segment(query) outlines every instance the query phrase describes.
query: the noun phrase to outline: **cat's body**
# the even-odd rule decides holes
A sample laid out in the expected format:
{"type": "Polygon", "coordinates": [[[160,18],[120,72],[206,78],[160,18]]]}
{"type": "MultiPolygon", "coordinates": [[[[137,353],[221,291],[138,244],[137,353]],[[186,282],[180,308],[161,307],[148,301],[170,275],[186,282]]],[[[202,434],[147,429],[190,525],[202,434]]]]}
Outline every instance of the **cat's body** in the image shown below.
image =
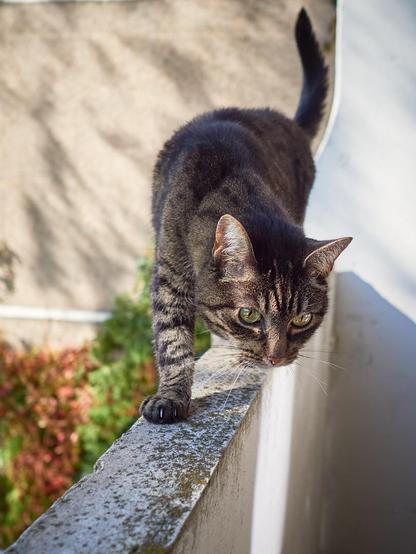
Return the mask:
{"type": "Polygon", "coordinates": [[[141,409],[147,420],[162,423],[186,418],[190,400],[193,368],[193,339],[195,314],[199,313],[214,332],[230,339],[240,347],[242,357],[255,363],[284,364],[294,360],[298,350],[320,324],[327,308],[326,278],[336,257],[347,245],[350,239],[320,242],[305,238],[302,225],[315,171],[309,143],[318,127],[327,90],[326,69],[306,13],[302,9],[296,27],[296,36],[304,70],[304,86],[295,122],[270,109],[244,110],[233,108],[218,110],[198,117],[177,131],[161,150],[154,174],[153,201],[153,221],[156,237],[156,251],[152,290],[155,342],[160,379],[158,395],[145,400],[141,409]],[[305,326],[305,315],[312,318],[305,326]]]}

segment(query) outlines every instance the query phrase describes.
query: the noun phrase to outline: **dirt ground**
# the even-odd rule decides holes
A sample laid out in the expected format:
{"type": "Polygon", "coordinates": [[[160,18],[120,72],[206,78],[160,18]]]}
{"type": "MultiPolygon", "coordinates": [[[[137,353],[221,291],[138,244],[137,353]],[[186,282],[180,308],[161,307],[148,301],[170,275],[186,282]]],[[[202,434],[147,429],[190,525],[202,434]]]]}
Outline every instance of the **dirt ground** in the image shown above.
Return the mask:
{"type": "MultiPolygon", "coordinates": [[[[3,295],[4,304],[57,308],[110,309],[115,294],[132,288],[137,257],[152,250],[152,235],[149,212],[151,173],[157,152],[176,127],[203,111],[223,106],[270,106],[293,115],[301,87],[301,70],[293,36],[293,27],[301,4],[308,9],[321,44],[331,44],[335,13],[332,0],[142,0],[118,3],[57,3],[22,5],[0,5],[0,155],[0,242],[18,256],[14,291],[3,295]]],[[[0,328],[8,339],[72,344],[91,335],[92,326],[1,320],[0,328]]],[[[334,52],[327,48],[328,57],[331,62],[334,52]]]]}

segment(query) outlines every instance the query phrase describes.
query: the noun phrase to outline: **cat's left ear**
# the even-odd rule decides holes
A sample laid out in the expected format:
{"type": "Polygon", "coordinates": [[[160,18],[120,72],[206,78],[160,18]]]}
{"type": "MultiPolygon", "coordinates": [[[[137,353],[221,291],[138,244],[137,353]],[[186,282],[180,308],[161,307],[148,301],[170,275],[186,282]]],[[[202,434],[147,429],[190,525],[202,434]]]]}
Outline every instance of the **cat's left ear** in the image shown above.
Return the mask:
{"type": "Polygon", "coordinates": [[[345,237],[339,239],[324,241],[317,241],[312,239],[308,239],[308,252],[304,260],[303,264],[310,274],[316,276],[327,277],[332,270],[334,262],[343,251],[350,243],[352,241],[352,237],[345,237]]]}
{"type": "Polygon", "coordinates": [[[218,222],[215,235],[215,240],[212,253],[215,263],[220,270],[224,279],[239,280],[244,280],[250,278],[255,270],[256,262],[251,242],[249,237],[243,225],[231,215],[227,214],[222,216],[218,222]]]}

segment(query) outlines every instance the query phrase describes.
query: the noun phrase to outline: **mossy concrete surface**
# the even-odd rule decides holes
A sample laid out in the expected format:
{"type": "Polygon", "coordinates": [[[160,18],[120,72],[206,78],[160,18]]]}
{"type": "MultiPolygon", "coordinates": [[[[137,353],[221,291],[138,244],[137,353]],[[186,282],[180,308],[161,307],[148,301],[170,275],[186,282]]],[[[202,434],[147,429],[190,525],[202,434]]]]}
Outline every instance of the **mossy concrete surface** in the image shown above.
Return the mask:
{"type": "MultiPolygon", "coordinates": [[[[210,350],[198,363],[195,380],[193,412],[188,421],[178,424],[161,426],[149,424],[141,418],[97,461],[95,471],[76,484],[42,516],[8,549],[7,553],[113,553],[152,553],[170,551],[201,496],[211,484],[212,477],[230,442],[238,442],[239,428],[244,435],[244,423],[263,378],[262,370],[240,367],[231,361],[227,366],[224,360],[230,359],[227,347],[217,346],[210,350]]],[[[244,487],[244,476],[237,473],[232,487],[236,494],[234,510],[237,514],[243,503],[238,490],[244,487]]],[[[230,458],[225,465],[236,470],[235,463],[230,458]]],[[[227,449],[227,455],[232,457],[233,447],[227,449]]],[[[222,487],[217,475],[214,485],[222,487]]],[[[255,455],[255,441],[251,452],[255,455]]],[[[245,517],[237,516],[243,523],[245,517]]]]}

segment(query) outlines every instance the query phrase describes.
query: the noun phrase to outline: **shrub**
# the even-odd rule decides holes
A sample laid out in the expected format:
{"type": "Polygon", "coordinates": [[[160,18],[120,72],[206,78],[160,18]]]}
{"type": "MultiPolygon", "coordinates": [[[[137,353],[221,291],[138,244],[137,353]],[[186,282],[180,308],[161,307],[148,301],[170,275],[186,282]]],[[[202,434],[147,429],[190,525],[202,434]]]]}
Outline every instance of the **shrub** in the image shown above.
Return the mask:
{"type": "Polygon", "coordinates": [[[55,353],[47,350],[17,353],[5,344],[0,346],[0,435],[2,439],[0,445],[0,527],[2,531],[1,539],[4,544],[10,542],[72,484],[81,455],[78,426],[86,422],[93,402],[91,391],[86,387],[88,374],[93,368],[87,347],[55,353]]]}
{"type": "MultiPolygon", "coordinates": [[[[79,428],[83,447],[81,474],[89,472],[96,460],[120,434],[130,427],[137,417],[139,406],[144,397],[156,391],[156,371],[153,356],[151,306],[150,287],[152,264],[150,258],[144,258],[138,262],[136,285],[132,294],[127,294],[117,297],[111,318],[104,323],[93,344],[93,354],[98,368],[89,374],[89,382],[93,392],[94,404],[90,411],[90,420],[79,428]]],[[[210,346],[210,337],[201,321],[197,320],[196,329],[195,352],[198,357],[210,346]]]]}
{"type": "MultiPolygon", "coordinates": [[[[96,460],[111,444],[137,418],[139,405],[143,397],[154,392],[156,385],[156,372],[153,360],[150,291],[151,261],[143,258],[138,265],[138,279],[133,293],[118,296],[110,319],[103,324],[93,343],[78,349],[67,349],[61,352],[53,352],[47,349],[17,352],[5,344],[0,344],[0,528],[0,547],[11,542],[58,497],[82,475],[91,471],[96,460]]],[[[210,337],[199,320],[196,327],[196,355],[200,354],[209,347],[210,337]]]]}
{"type": "Polygon", "coordinates": [[[155,390],[156,380],[156,371],[154,365],[152,343],[150,290],[151,264],[147,258],[139,261],[137,282],[133,294],[120,295],[116,299],[111,318],[103,324],[92,346],[92,352],[98,368],[89,374],[88,378],[90,387],[93,392],[94,402],[89,414],[89,421],[80,427],[80,432],[83,451],[83,462],[80,474],[88,473],[96,460],[121,433],[127,429],[137,417],[139,405],[142,399],[155,390]]]}

